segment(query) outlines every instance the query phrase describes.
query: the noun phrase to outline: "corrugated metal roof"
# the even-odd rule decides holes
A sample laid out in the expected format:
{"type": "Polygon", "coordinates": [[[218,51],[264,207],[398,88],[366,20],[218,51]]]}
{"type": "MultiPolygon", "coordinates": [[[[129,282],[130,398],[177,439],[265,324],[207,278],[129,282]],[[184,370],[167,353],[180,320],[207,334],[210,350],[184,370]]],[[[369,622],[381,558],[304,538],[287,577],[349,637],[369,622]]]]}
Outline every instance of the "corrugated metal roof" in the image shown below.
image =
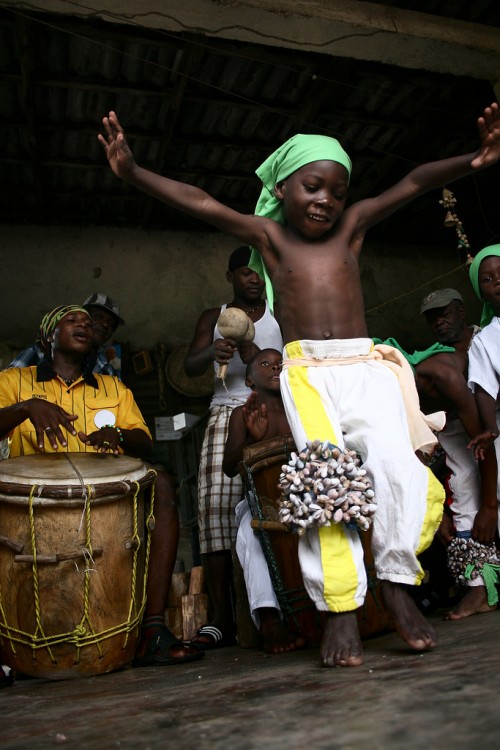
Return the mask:
{"type": "MultiPolygon", "coordinates": [[[[4,198],[0,206],[1,223],[140,226],[147,228],[195,228],[197,223],[120,182],[112,175],[96,137],[102,117],[112,108],[120,115],[138,163],[180,180],[198,185],[216,198],[240,210],[252,212],[259,189],[254,170],[273,149],[295,132],[319,132],[337,136],[353,158],[352,200],[375,194],[394,182],[417,163],[474,149],[477,144],[475,119],[495,97],[487,81],[404,69],[342,58],[109,24],[93,19],[85,20],[31,13],[0,10],[0,184],[4,198]]],[[[488,242],[499,230],[494,186],[500,170],[496,167],[457,187],[461,218],[476,246],[488,242]]],[[[449,230],[444,230],[436,194],[422,199],[372,231],[372,236],[419,241],[425,240],[432,225],[432,244],[451,243],[449,230]]],[[[446,15],[443,5],[454,6],[450,16],[499,25],[498,2],[424,3],[415,1],[384,3],[402,8],[446,15]]]]}

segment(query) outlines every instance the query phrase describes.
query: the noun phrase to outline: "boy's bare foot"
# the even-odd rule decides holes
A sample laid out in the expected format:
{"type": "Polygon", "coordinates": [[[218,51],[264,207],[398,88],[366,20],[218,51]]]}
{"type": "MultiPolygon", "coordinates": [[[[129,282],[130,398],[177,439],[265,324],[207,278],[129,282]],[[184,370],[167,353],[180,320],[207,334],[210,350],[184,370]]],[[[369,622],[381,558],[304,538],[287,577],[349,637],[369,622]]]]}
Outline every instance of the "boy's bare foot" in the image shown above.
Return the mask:
{"type": "Polygon", "coordinates": [[[465,618],[475,614],[492,612],[497,609],[497,605],[489,606],[487,600],[486,586],[467,587],[467,592],[457,605],[445,616],[444,620],[456,620],[465,618]]]}
{"type": "Polygon", "coordinates": [[[258,608],[260,623],[259,631],[263,639],[263,644],[264,650],[268,653],[275,654],[284,653],[304,648],[305,644],[305,640],[302,636],[292,633],[283,623],[277,610],[273,608],[258,608]]]}
{"type": "Polygon", "coordinates": [[[363,662],[363,655],[357,620],[356,611],[341,613],[328,613],[326,620],[320,652],[323,667],[337,667],[360,666],[363,662]]]}
{"type": "Polygon", "coordinates": [[[419,651],[427,650],[436,645],[437,640],[435,630],[419,610],[409,593],[405,585],[383,580],[380,584],[385,604],[393,618],[395,627],[398,633],[408,644],[413,649],[419,651]]]}

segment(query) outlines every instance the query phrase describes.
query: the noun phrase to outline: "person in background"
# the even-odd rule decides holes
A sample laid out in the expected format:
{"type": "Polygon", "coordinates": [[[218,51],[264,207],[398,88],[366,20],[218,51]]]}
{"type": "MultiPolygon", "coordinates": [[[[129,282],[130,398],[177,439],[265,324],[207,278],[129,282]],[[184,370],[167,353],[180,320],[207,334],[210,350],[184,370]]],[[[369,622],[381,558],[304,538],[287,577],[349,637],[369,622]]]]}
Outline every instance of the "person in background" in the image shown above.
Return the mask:
{"type": "Polygon", "coordinates": [[[192,641],[205,649],[234,644],[236,626],[234,616],[232,587],[233,577],[231,547],[236,537],[235,507],[241,501],[242,487],[240,477],[229,478],[223,473],[222,464],[230,417],[234,408],[245,403],[251,391],[245,383],[246,360],[259,348],[281,348],[282,342],[279,327],[262,295],[264,288],[263,280],[248,267],[250,252],[249,247],[238,247],[229,256],[226,279],[232,286],[232,300],[222,306],[205,310],[200,316],[185,362],[186,373],[191,376],[202,375],[210,366],[214,373],[214,393],[210,406],[210,415],[201,451],[199,471],[198,510],[200,545],[206,583],[211,605],[211,621],[200,629],[192,641]],[[219,314],[228,307],[238,308],[246,312],[255,325],[255,336],[253,342],[238,343],[231,339],[222,337],[217,328],[219,314]],[[219,366],[227,363],[227,374],[224,381],[217,376],[219,366]]]}
{"type": "MultiPolygon", "coordinates": [[[[93,341],[92,352],[90,356],[91,370],[95,373],[120,376],[120,370],[114,367],[108,359],[105,346],[119,325],[123,325],[125,321],[120,315],[120,309],[118,303],[104,293],[96,292],[89,296],[81,306],[89,312],[92,321],[93,329],[93,341]]],[[[38,339],[35,343],[21,351],[8,366],[15,368],[26,367],[39,364],[44,356],[44,352],[38,339]]]]}
{"type": "MultiPolygon", "coordinates": [[[[498,501],[497,457],[493,448],[487,450],[484,461],[477,462],[472,451],[468,447],[470,440],[481,432],[481,423],[474,397],[467,384],[469,365],[468,356],[472,341],[481,328],[467,325],[462,295],[454,289],[439,289],[427,295],[422,301],[420,313],[424,315],[431,330],[443,347],[452,347],[451,351],[436,352],[418,364],[415,369],[416,383],[422,409],[425,413],[441,410],[446,411],[446,426],[437,436],[446,456],[446,464],[449,470],[448,484],[450,505],[446,507],[438,534],[447,547],[450,569],[454,573],[458,540],[472,540],[481,544],[492,542],[497,527],[498,501]]],[[[466,584],[466,593],[447,615],[447,619],[456,620],[478,613],[491,611],[496,608],[488,605],[486,587],[481,575],[461,582],[466,584]]]]}
{"type": "MultiPolygon", "coordinates": [[[[152,452],[151,435],[131,392],[117,377],[92,373],[87,356],[93,351],[94,327],[88,310],[78,305],[58,306],[45,315],[41,323],[37,340],[44,356],[39,365],[0,371],[0,438],[10,437],[10,457],[55,451],[125,454],[147,460],[152,452]],[[100,402],[107,413],[108,424],[99,428],[94,421],[100,402]]],[[[178,546],[178,518],[173,477],[165,471],[158,471],[155,486],[155,527],[151,537],[150,564],[146,588],[146,607],[142,623],[141,637],[134,663],[138,666],[161,666],[188,662],[201,658],[204,653],[195,646],[181,643],[165,626],[164,613],[178,546]]]]}
{"type": "MultiPolygon", "coordinates": [[[[468,383],[474,394],[481,421],[481,432],[471,441],[470,445],[479,461],[485,461],[489,450],[494,446],[498,454],[499,449],[498,438],[500,427],[498,404],[500,376],[500,243],[484,247],[475,257],[469,269],[470,280],[477,296],[483,303],[481,322],[482,330],[474,337],[469,352],[469,364],[468,383]]],[[[496,585],[499,577],[500,561],[495,542],[500,531],[500,518],[497,495],[497,505],[491,504],[489,519],[490,535],[479,540],[482,544],[481,548],[474,547],[471,541],[459,552],[467,564],[464,576],[468,579],[474,579],[479,576],[483,578],[486,585],[489,606],[494,607],[498,602],[498,593],[496,585]]]]}
{"type": "MultiPolygon", "coordinates": [[[[223,470],[230,477],[236,476],[239,464],[243,459],[244,448],[248,445],[279,436],[291,436],[280,392],[280,375],[282,364],[282,352],[269,348],[258,351],[247,365],[245,383],[253,391],[245,404],[234,409],[230,417],[227,440],[224,453],[223,470]]],[[[272,585],[268,567],[260,542],[251,526],[251,514],[248,502],[245,497],[236,507],[236,520],[238,528],[236,550],[243,571],[252,619],[260,633],[265,652],[277,654],[295,650],[305,645],[305,640],[302,636],[292,632],[284,625],[278,601],[272,585]]]]}

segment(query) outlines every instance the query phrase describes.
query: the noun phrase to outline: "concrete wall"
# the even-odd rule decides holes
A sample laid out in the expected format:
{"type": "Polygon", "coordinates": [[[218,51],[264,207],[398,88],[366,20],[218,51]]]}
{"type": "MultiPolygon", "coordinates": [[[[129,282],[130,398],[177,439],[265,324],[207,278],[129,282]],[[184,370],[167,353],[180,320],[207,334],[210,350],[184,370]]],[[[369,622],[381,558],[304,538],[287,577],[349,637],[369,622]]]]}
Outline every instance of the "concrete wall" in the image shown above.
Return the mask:
{"type": "MultiPolygon", "coordinates": [[[[2,314],[0,320],[0,342],[18,350],[33,342],[42,314],[59,304],[81,302],[94,291],[103,291],[119,301],[126,325],[117,330],[117,340],[130,343],[132,350],[152,348],[161,341],[170,349],[190,341],[199,315],[206,308],[230,300],[232,291],[225,278],[228,255],[236,245],[234,240],[218,233],[188,233],[148,232],[110,228],[80,228],[73,230],[32,226],[2,226],[0,231],[3,253],[2,314]]],[[[394,336],[404,345],[420,347],[428,338],[427,327],[417,316],[420,299],[431,289],[450,286],[460,289],[468,301],[468,308],[472,317],[477,317],[478,306],[470,290],[467,276],[462,269],[453,271],[459,264],[454,246],[448,250],[397,246],[397,250],[367,241],[361,266],[370,334],[383,338],[394,336]]]]}
{"type": "Polygon", "coordinates": [[[110,228],[80,228],[70,232],[67,228],[19,227],[3,227],[1,229],[2,244],[8,261],[4,268],[3,314],[0,323],[0,341],[19,348],[31,342],[43,314],[57,304],[81,302],[94,291],[103,291],[119,301],[126,325],[118,329],[117,338],[130,343],[135,349],[150,348],[160,341],[172,348],[190,340],[199,312],[227,298],[232,291],[225,278],[228,255],[236,245],[235,241],[219,234],[151,233],[110,228]]]}

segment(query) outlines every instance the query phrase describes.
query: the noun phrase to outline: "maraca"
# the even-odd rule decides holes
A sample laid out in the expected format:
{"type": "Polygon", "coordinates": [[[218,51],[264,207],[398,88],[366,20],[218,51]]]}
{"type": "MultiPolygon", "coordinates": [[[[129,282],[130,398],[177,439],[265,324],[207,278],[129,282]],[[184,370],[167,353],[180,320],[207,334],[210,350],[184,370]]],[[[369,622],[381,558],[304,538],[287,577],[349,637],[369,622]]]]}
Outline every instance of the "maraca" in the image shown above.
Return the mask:
{"type": "MultiPolygon", "coordinates": [[[[218,329],[223,338],[229,338],[239,343],[246,341],[252,341],[255,334],[255,328],[253,322],[245,312],[239,308],[227,308],[220,313],[217,323],[218,329]]],[[[225,379],[227,371],[227,364],[223,364],[219,366],[217,377],[225,379]]]]}

